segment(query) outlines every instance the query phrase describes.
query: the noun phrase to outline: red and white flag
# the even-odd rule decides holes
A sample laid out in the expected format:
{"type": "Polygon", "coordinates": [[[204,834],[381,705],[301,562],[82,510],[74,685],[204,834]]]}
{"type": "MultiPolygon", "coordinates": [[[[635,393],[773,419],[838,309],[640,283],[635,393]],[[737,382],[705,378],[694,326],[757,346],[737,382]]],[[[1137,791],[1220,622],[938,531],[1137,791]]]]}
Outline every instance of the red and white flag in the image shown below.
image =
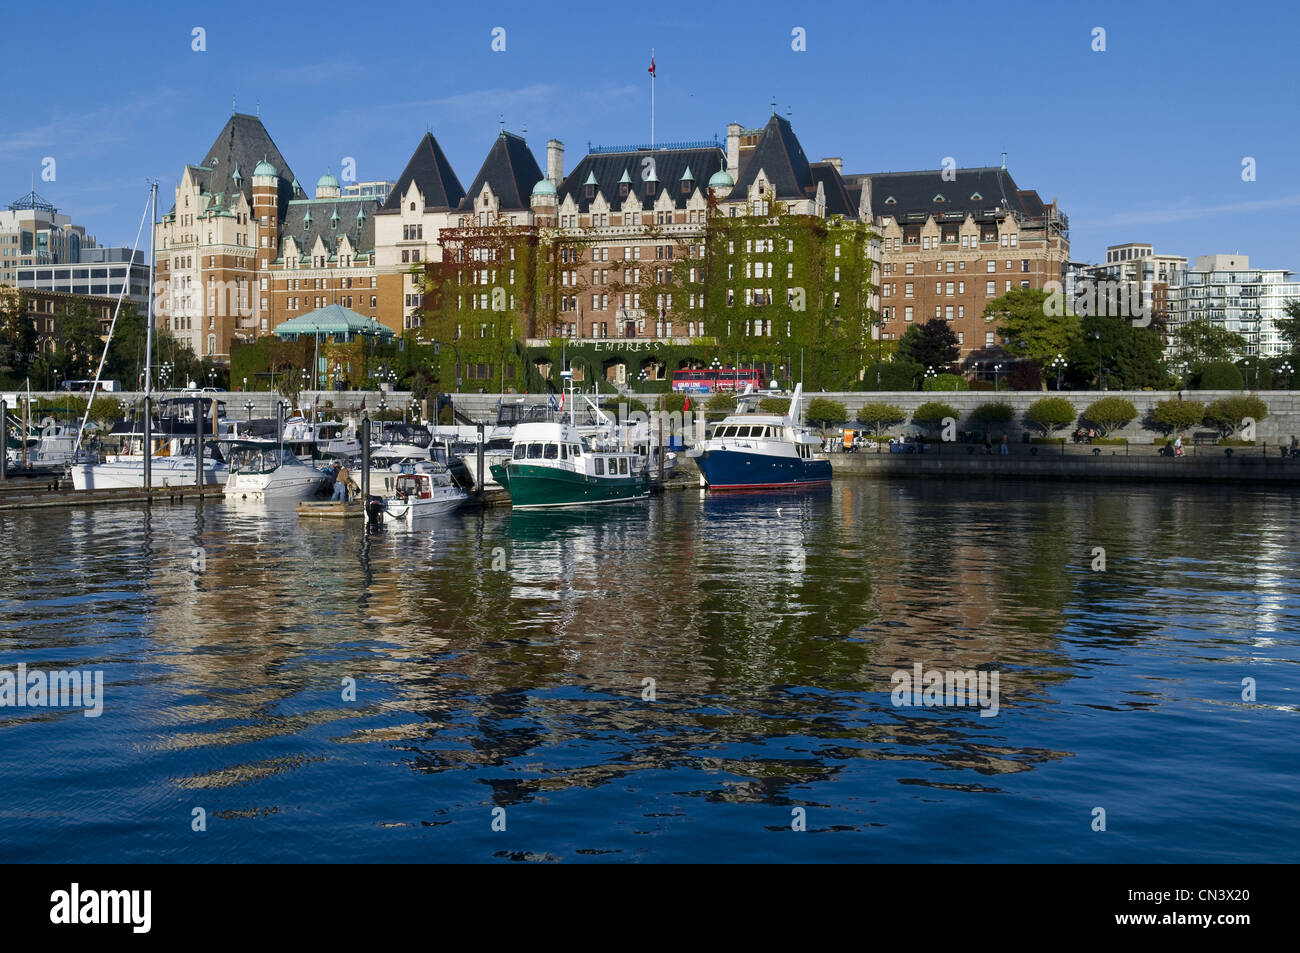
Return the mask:
{"type": "Polygon", "coordinates": [[[652,59],[648,71],[653,77],[657,77],[656,69],[653,52],[652,54],[652,59]]]}

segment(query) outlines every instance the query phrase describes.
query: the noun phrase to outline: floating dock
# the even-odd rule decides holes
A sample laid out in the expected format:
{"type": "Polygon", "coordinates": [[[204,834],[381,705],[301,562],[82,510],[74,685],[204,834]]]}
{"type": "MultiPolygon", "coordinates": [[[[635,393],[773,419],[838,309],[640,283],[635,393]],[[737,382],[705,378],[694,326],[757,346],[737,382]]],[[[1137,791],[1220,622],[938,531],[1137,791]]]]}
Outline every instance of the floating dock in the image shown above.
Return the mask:
{"type": "Polygon", "coordinates": [[[299,517],[330,519],[364,518],[365,511],[361,501],[357,499],[348,501],[303,501],[298,504],[297,513],[299,517]]]}

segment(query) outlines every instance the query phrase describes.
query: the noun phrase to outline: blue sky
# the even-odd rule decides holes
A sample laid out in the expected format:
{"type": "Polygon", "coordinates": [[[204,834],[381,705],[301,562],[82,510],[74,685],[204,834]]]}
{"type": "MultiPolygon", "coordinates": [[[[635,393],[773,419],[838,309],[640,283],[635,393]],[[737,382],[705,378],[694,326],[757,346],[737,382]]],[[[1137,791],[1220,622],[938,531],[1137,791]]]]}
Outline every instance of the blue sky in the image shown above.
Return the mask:
{"type": "Polygon", "coordinates": [[[256,111],[303,183],[354,156],[359,179],[396,179],[425,129],[432,129],[467,187],[504,118],[508,130],[523,128],[542,166],[548,137],[566,142],[566,171],[575,165],[588,144],[638,143],[649,138],[649,57],[655,48],[657,140],[723,138],[727,122],[762,125],[774,96],[812,159],[838,154],[851,172],[938,168],[946,155],[964,166],[997,164],[1004,149],[1017,184],[1060,201],[1071,222],[1072,258],[1099,261],[1107,244],[1150,240],[1159,252],[1188,255],[1240,251],[1259,266],[1300,268],[1300,181],[1290,166],[1300,151],[1294,89],[1300,8],[1292,4],[1092,3],[1045,5],[1002,3],[789,4],[765,2],[691,5],[342,3],[323,0],[309,4],[72,3],[7,7],[0,42],[11,80],[0,124],[0,203],[25,194],[35,174],[37,191],[109,245],[132,243],[151,176],[161,180],[165,208],[184,163],[200,161],[237,101],[240,112],[256,111]],[[206,52],[191,50],[194,27],[206,30],[206,52]],[[1106,52],[1092,51],[1094,27],[1105,28],[1106,52]],[[1256,181],[1242,181],[1242,160],[1255,158],[1256,181]],[[795,27],[806,31],[806,52],[790,48],[795,27]],[[55,181],[40,180],[44,158],[55,158],[55,181]],[[491,50],[495,27],[505,28],[505,52],[491,50]]]}

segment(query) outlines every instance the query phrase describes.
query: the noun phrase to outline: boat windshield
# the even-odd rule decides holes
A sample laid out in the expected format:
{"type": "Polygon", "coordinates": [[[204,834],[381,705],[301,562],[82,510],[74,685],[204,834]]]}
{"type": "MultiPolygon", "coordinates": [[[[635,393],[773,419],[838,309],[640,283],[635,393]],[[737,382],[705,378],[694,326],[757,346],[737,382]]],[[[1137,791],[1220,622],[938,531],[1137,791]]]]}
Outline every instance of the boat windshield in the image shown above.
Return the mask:
{"type": "Polygon", "coordinates": [[[296,458],[291,451],[277,447],[264,448],[256,447],[234,447],[230,453],[229,464],[231,472],[256,473],[269,473],[287,463],[295,462],[296,458]]]}
{"type": "Polygon", "coordinates": [[[395,488],[398,496],[404,499],[415,498],[431,498],[430,479],[423,475],[403,475],[398,477],[395,488]]]}

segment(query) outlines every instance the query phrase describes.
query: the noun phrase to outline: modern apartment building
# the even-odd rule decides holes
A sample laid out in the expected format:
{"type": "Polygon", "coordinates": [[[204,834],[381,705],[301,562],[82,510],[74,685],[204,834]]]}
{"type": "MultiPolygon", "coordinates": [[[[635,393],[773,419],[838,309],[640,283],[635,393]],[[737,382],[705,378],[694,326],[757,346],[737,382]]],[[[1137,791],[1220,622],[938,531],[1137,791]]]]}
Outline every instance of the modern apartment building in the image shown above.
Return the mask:
{"type": "Polygon", "coordinates": [[[77,262],[70,264],[57,263],[18,267],[13,284],[20,288],[43,289],[71,294],[115,297],[125,290],[126,298],[134,304],[138,312],[144,314],[148,306],[149,270],[146,252],[123,247],[82,247],[77,262]]]}
{"type": "Polygon", "coordinates": [[[0,212],[0,284],[17,285],[19,267],[78,263],[82,250],[95,247],[95,241],[82,226],[73,224],[70,217],[61,213],[33,190],[10,204],[6,210],[0,212]]]}
{"type": "Polygon", "coordinates": [[[1273,357],[1286,353],[1287,346],[1278,329],[1278,323],[1285,315],[1285,306],[1289,300],[1300,299],[1300,282],[1290,270],[1252,268],[1247,255],[1217,254],[1197,257],[1191,266],[1179,272],[1168,290],[1169,329],[1171,341],[1179,326],[1188,321],[1208,320],[1218,327],[1243,335],[1247,342],[1246,354],[1273,357]]]}

